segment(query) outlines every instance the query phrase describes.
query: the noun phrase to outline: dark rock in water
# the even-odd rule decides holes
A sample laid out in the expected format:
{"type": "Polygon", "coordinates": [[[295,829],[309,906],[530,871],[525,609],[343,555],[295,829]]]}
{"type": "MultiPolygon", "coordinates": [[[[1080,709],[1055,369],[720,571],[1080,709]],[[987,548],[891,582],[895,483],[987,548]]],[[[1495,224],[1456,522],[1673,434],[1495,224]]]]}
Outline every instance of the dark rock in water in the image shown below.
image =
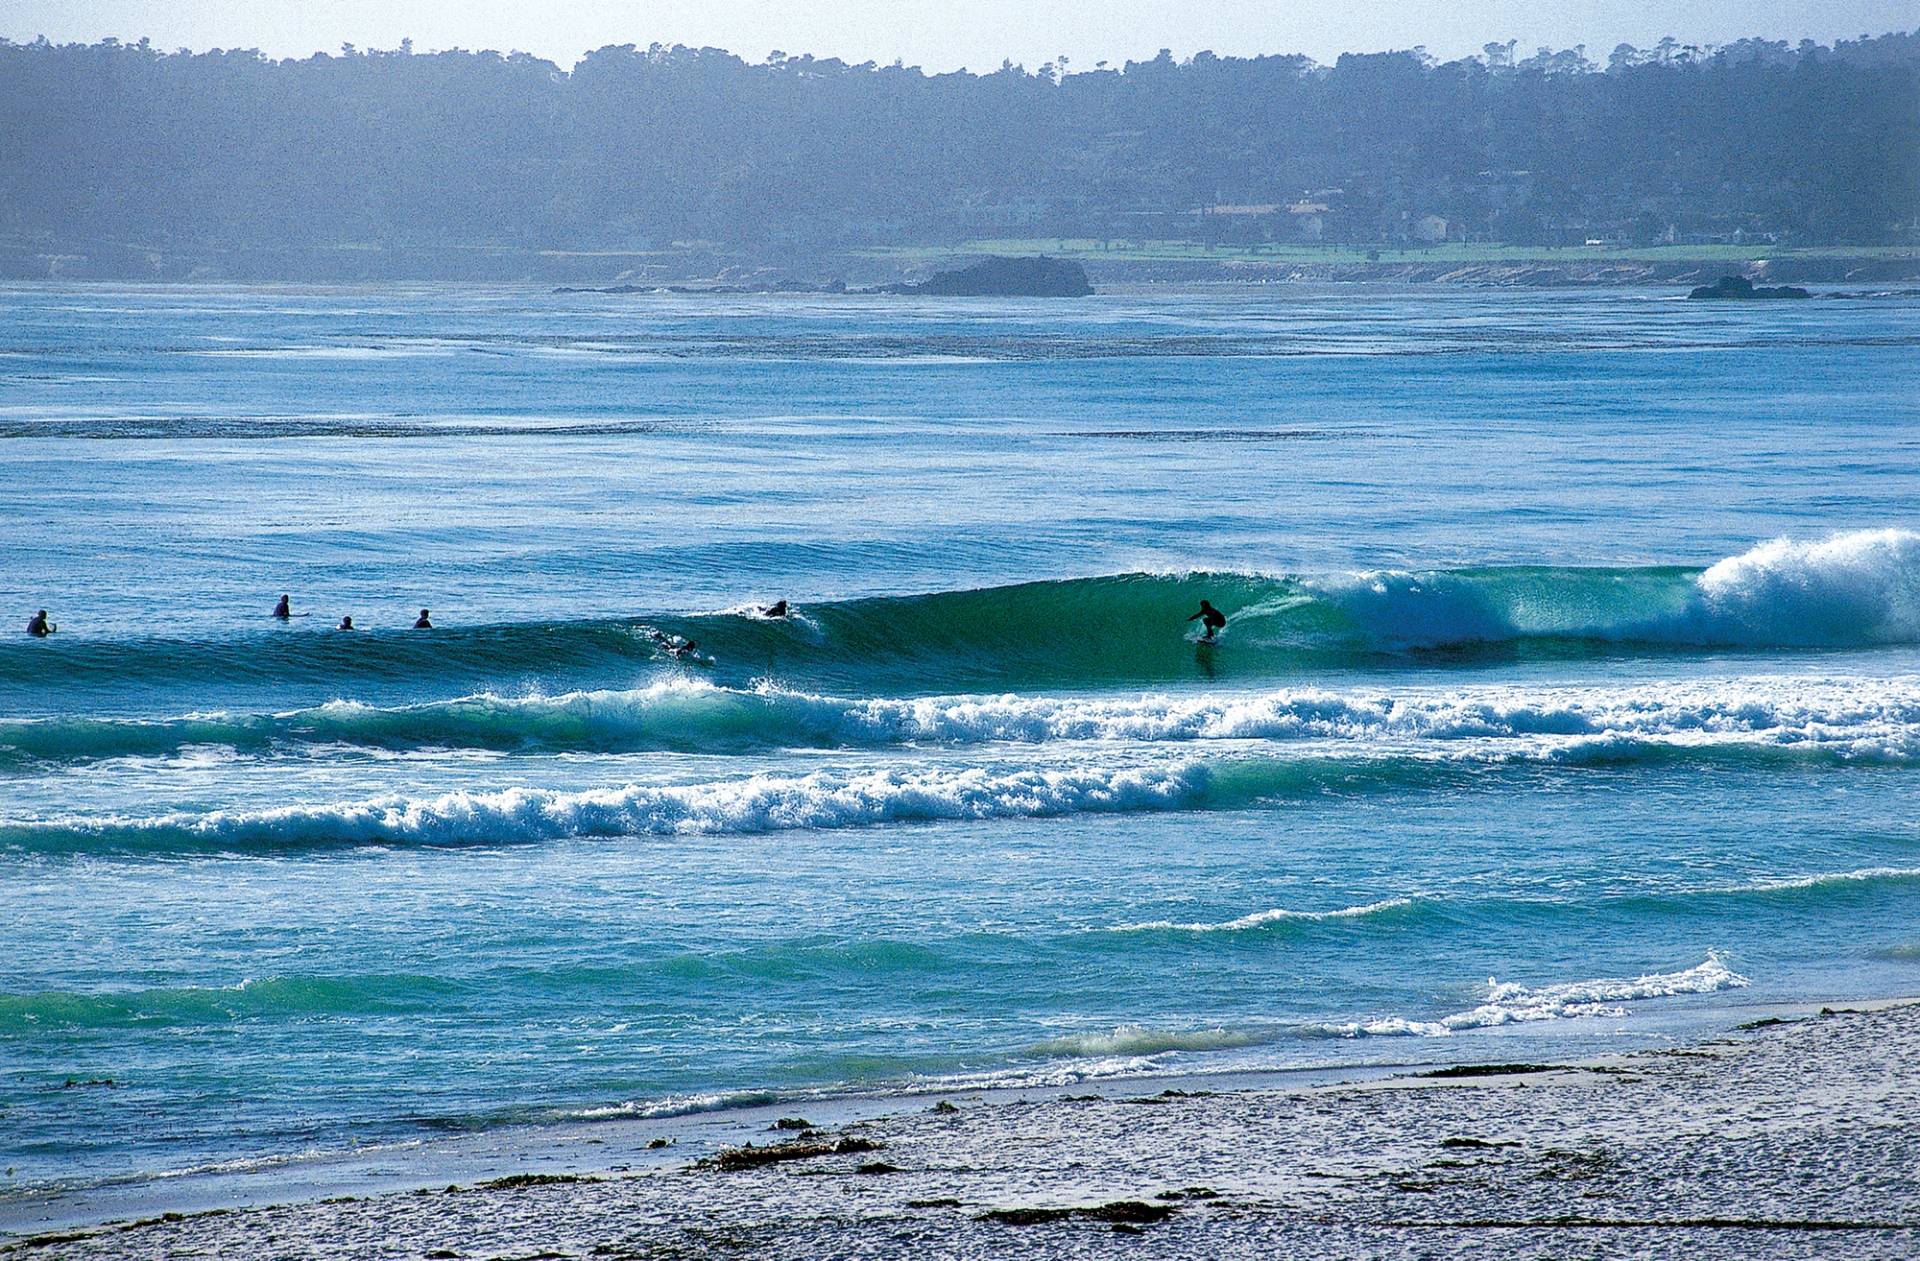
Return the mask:
{"type": "Polygon", "coordinates": [[[1083,267],[1075,261],[1038,257],[993,257],[961,269],[939,272],[923,283],[886,286],[884,292],[938,296],[1080,297],[1092,294],[1093,290],[1083,267]]]}
{"type": "Polygon", "coordinates": [[[1171,1206],[1135,1201],[1117,1201],[1094,1207],[1023,1207],[991,1210],[979,1215],[978,1220],[1018,1226],[1029,1226],[1077,1218],[1111,1224],[1150,1224],[1164,1221],[1176,1211],[1171,1206]]]}
{"type": "Polygon", "coordinates": [[[1706,300],[1720,299],[1743,300],[1772,299],[1805,299],[1811,296],[1808,290],[1794,286],[1758,287],[1744,277],[1729,275],[1723,277],[1713,285],[1696,287],[1688,295],[1689,299],[1706,300]]]}

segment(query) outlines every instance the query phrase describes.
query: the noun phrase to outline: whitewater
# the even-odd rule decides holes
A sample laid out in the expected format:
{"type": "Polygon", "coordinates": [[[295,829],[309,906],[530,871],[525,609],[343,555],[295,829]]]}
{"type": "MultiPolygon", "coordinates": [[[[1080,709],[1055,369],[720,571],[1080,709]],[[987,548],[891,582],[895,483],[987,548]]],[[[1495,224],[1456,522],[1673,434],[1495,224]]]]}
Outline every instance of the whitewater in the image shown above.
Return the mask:
{"type": "Polygon", "coordinates": [[[1780,1004],[1910,994],[1920,979],[1920,480],[1911,461],[1920,303],[1909,297],[1707,308],[1640,293],[1172,292],[1058,304],[877,298],[557,295],[516,287],[386,290],[15,286],[0,313],[0,618],[48,608],[56,635],[0,634],[0,1016],[0,1207],[211,1171],[288,1170],[335,1152],[423,1149],[454,1136],[910,1092],[1568,1056],[1652,1046],[1780,1004]],[[1205,597],[1228,615],[1212,643],[1188,619],[1205,597]]]}

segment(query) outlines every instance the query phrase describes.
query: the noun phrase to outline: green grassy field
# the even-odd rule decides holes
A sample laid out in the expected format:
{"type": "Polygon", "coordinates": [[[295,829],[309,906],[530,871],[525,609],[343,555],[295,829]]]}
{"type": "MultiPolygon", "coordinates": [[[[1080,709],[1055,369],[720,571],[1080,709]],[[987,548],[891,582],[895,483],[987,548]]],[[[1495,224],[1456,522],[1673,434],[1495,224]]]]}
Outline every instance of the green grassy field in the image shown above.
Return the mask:
{"type": "Polygon", "coordinates": [[[1475,243],[1447,243],[1427,247],[1264,244],[1211,246],[1195,241],[1062,238],[976,239],[955,245],[904,245],[863,250],[866,255],[909,261],[930,261],[968,254],[1047,255],[1088,261],[1143,262],[1174,261],[1246,261],[1322,265],[1368,263],[1391,264],[1495,264],[1603,262],[1742,262],[1761,259],[1920,259],[1920,246],[1857,246],[1781,247],[1765,245],[1681,245],[1638,247],[1554,247],[1475,243]]]}

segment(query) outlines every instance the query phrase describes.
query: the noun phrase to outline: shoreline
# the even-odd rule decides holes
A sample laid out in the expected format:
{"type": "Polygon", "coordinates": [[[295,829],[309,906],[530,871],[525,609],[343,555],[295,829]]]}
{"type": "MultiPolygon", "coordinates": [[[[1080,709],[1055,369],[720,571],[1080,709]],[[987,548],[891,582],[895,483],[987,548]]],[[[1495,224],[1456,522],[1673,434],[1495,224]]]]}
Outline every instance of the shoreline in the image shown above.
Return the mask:
{"type": "Polygon", "coordinates": [[[1678,1046],[1541,1065],[1462,1063],[1415,1073],[1417,1066],[1114,1078],[1063,1086],[842,1097],[650,1119],[580,1122],[534,1135],[520,1129],[275,1167],[241,1199],[237,1178],[216,1205],[177,1180],[143,1185],[171,1193],[121,1198],[120,1220],[89,1222],[50,1199],[37,1221],[7,1221],[0,1256],[244,1255],[273,1240],[304,1255],[650,1255],[711,1248],[714,1233],[798,1255],[923,1255],[930,1249],[1042,1250],[1038,1255],[1094,1255],[1117,1245],[1174,1255],[1250,1246],[1307,1248],[1325,1255],[1471,1255],[1520,1247],[1614,1246],[1639,1254],[1791,1255],[1811,1241],[1822,1254],[1903,1256],[1919,1245],[1920,1074],[1905,1071],[1920,1046],[1920,998],[1892,998],[1827,1009],[1817,1004],[1755,1005],[1735,1027],[1678,1046]],[[768,1128],[799,1110],[812,1125],[804,1132],[768,1128]],[[769,1143],[797,1145],[771,1160],[769,1143]]]}
{"type": "Polygon", "coordinates": [[[673,258],[650,253],[600,254],[510,247],[456,246],[377,251],[321,246],[187,250],[171,254],[103,242],[37,249],[0,241],[0,284],[276,288],[472,286],[524,286],[553,292],[657,294],[661,296],[788,296],[803,300],[848,295],[841,290],[882,288],[971,260],[1054,257],[1083,265],[1097,292],[1388,286],[1443,291],[1501,289],[1527,291],[1688,288],[1734,274],[1765,282],[1835,286],[1847,297],[1888,290],[1907,292],[1920,281],[1920,248],[1909,246],[1578,247],[1468,246],[1215,247],[1176,241],[1164,249],[1103,248],[1099,242],[1047,239],[1016,241],[970,241],[934,246],[879,246],[817,257],[779,258],[747,252],[673,258]]]}
{"type": "Polygon", "coordinates": [[[725,1094],[712,1107],[657,1105],[668,1110],[506,1125],[462,1135],[369,1143],[355,1148],[250,1157],[167,1171],[110,1177],[89,1185],[30,1191],[0,1202],[0,1249],[43,1233],[93,1229],[166,1213],[192,1215],[399,1193],[456,1182],[479,1183],[520,1176],[587,1178],[681,1169],[730,1148],[786,1137],[776,1123],[802,1113],[824,1132],[918,1113],[947,1100],[994,1107],[1100,1095],[1117,1098],[1168,1091],[1191,1093],[1323,1088],[1383,1081],[1399,1075],[1449,1068],[1449,1060],[1411,1058],[1379,1063],[1343,1063],[1267,1069],[1189,1070],[1110,1075],[1049,1084],[920,1086],[785,1094],[747,1090],[732,1093],[753,1102],[729,1103],[725,1094]]]}

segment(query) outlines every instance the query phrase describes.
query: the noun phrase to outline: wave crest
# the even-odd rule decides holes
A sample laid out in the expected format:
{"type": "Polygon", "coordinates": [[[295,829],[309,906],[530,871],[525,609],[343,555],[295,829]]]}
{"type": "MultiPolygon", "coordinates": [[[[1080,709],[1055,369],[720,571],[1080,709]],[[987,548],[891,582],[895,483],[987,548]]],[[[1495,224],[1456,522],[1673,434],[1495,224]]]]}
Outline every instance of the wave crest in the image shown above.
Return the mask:
{"type": "Polygon", "coordinates": [[[1487,1000],[1474,1008],[1429,1021],[1394,1017],[1318,1027],[1324,1033],[1341,1037],[1382,1036],[1444,1036],[1459,1031],[1549,1020],[1587,1018],[1622,1018],[1628,1014],[1622,1003],[1654,998],[1710,993],[1750,985],[1749,979],[1731,970],[1718,952],[1710,951],[1706,960],[1692,968],[1670,973],[1649,973],[1633,979],[1596,979],[1536,988],[1489,979],[1487,1000]]]}
{"type": "Polygon", "coordinates": [[[1028,1052],[1034,1056],[1052,1058],[1146,1057],[1181,1051],[1200,1052],[1256,1046],[1271,1041],[1273,1036],[1253,1031],[1219,1028],[1192,1030],[1168,1030],[1139,1025],[1122,1025],[1108,1031],[1070,1034],[1036,1043],[1028,1052]]]}
{"type": "Polygon", "coordinates": [[[1246,932],[1284,923],[1313,923],[1378,917],[1406,910],[1417,905],[1413,898],[1397,897],[1366,904],[1326,911],[1303,911],[1275,908],[1219,922],[1180,922],[1161,920],[1119,925],[1107,931],[1119,933],[1154,932],[1175,932],[1201,934],[1246,932]]]}
{"type": "Polygon", "coordinates": [[[1057,771],[889,770],[845,777],[823,772],[800,777],[765,776],[690,785],[644,786],[573,792],[520,788],[491,792],[454,792],[431,798],[386,797],[357,802],[130,818],[77,818],[0,824],[0,841],[34,849],[108,848],[241,850],[334,845],[467,845],[587,837],[764,832],[855,827],[897,822],[1060,816],[1075,813],[1168,810],[1198,803],[1212,772],[1197,763],[1169,767],[1057,771]]]}
{"type": "Polygon", "coordinates": [[[1882,527],[1812,541],[1774,540],[1705,568],[1512,566],[1297,576],[1245,573],[1126,574],[808,604],[792,619],[768,619],[744,608],[702,614],[446,628],[427,638],[399,631],[351,637],[296,633],[252,634],[209,640],[0,642],[0,682],[30,687],[194,683],[327,685],[402,680],[475,690],[521,683],[577,687],[614,677],[679,677],[683,669],[653,646],[645,628],[695,639],[715,662],[713,678],[736,687],[768,675],[810,690],[844,689],[858,694],[1186,681],[1203,675],[1252,680],[1412,655],[1427,660],[1545,655],[1563,657],[1731,649],[1757,652],[1920,643],[1920,532],[1882,527]],[[1206,596],[1230,618],[1217,645],[1199,660],[1185,620],[1206,596]]]}
{"type": "Polygon", "coordinates": [[[1746,639],[1770,644],[1831,645],[1910,643],[1920,637],[1920,533],[1897,528],[1841,534],[1817,543],[1778,539],[1717,563],[1700,575],[1696,584],[1702,609],[1717,623],[1734,628],[1746,639]]]}
{"type": "Polygon", "coordinates": [[[1109,698],[992,695],[865,699],[812,694],[765,685],[742,690],[682,679],[637,688],[522,697],[483,695],[390,708],[345,701],[272,715],[196,715],[164,720],[86,719],[0,720],[0,765],[174,755],[206,746],[268,757],[327,749],[635,752],[660,750],[717,753],[784,747],[884,747],[921,743],[1316,741],[1385,745],[1482,740],[1566,741],[1593,740],[1755,744],[1897,758],[1920,756],[1920,677],[1830,679],[1780,676],[1607,687],[1508,685],[1438,688],[1280,689],[1257,693],[1109,698]]]}

